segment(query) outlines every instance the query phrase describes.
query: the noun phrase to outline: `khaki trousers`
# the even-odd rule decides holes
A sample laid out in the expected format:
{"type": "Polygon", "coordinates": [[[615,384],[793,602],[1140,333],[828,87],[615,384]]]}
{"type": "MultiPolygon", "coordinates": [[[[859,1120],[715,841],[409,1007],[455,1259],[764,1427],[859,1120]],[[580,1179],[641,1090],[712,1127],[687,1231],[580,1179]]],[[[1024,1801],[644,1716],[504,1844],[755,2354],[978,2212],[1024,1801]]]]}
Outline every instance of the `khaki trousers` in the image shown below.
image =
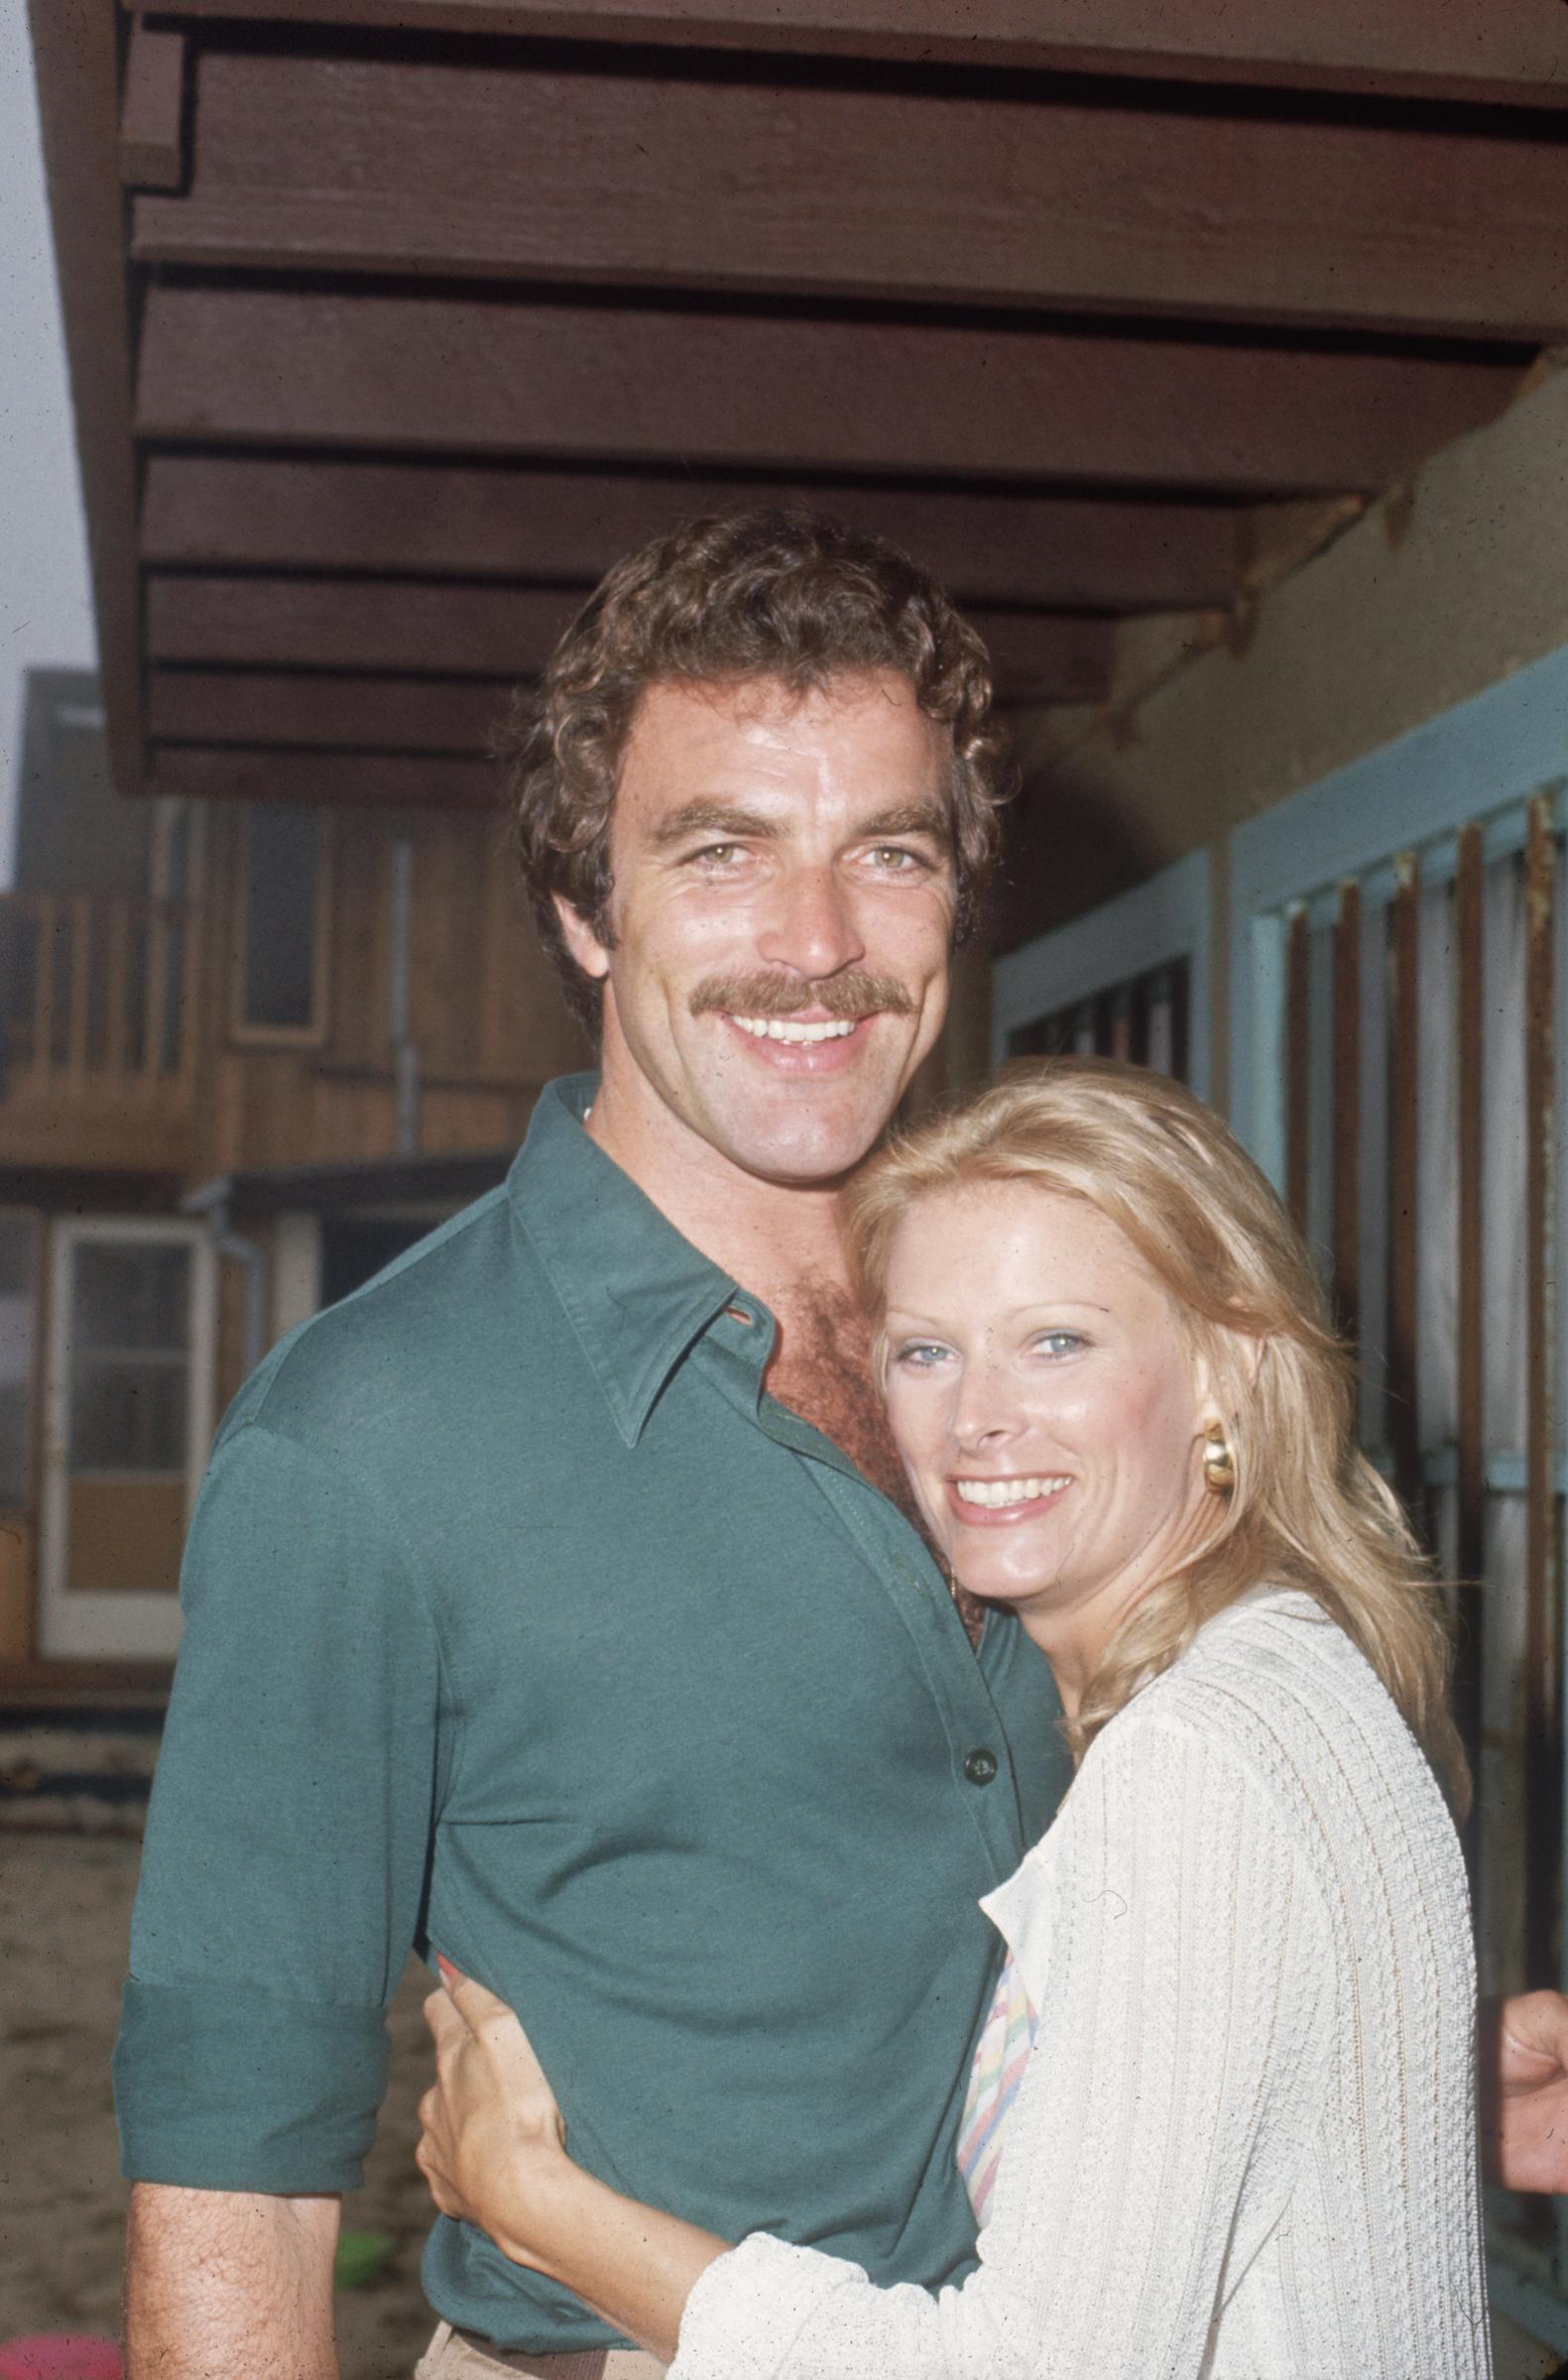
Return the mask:
{"type": "Polygon", "coordinates": [[[437,2327],[423,2356],[416,2368],[415,2380],[494,2380],[501,2374],[524,2374],[536,2380],[663,2380],[666,2367],[649,2354],[633,2349],[591,2350],[537,2355],[491,2348],[459,2332],[443,2320],[437,2327]]]}

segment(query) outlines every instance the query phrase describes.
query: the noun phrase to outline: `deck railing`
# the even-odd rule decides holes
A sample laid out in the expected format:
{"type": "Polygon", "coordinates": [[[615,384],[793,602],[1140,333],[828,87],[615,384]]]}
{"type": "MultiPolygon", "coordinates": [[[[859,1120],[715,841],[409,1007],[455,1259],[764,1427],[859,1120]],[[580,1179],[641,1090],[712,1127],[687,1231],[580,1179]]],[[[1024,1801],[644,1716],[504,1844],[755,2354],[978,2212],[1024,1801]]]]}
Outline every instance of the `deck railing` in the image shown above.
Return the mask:
{"type": "Polygon", "coordinates": [[[180,1110],[187,1093],[195,1054],[193,973],[196,952],[193,911],[181,904],[95,894],[58,894],[0,892],[0,1111],[52,1107],[80,1118],[90,1111],[180,1110]]]}

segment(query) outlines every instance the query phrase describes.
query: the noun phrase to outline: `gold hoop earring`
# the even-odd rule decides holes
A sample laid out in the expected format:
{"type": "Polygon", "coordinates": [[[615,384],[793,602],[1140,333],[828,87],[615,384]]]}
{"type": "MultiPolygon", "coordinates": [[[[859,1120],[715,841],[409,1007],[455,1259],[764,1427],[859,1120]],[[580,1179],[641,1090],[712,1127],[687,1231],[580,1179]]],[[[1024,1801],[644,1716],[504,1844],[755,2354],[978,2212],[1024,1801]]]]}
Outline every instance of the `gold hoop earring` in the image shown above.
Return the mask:
{"type": "Polygon", "coordinates": [[[1205,1484],[1209,1490],[1220,1495],[1230,1494],[1237,1485],[1237,1469],[1234,1451],[1222,1425],[1216,1421],[1206,1426],[1202,1462],[1205,1484]]]}

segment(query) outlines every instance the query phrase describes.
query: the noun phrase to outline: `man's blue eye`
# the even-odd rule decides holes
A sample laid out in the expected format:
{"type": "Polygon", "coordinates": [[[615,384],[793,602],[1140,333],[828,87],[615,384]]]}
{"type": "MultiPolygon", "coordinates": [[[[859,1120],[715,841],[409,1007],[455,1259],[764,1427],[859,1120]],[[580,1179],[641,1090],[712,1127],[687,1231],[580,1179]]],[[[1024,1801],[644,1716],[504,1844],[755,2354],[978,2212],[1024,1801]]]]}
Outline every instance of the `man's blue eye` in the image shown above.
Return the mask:
{"type": "Polygon", "coordinates": [[[933,1343],[914,1342],[900,1348],[896,1353],[894,1361],[912,1368],[927,1368],[945,1355],[945,1349],[933,1343]]]}
{"type": "Polygon", "coordinates": [[[1082,1348],[1085,1343],[1080,1334],[1066,1330],[1044,1333],[1034,1342],[1038,1349],[1054,1357],[1070,1354],[1082,1348]]]}

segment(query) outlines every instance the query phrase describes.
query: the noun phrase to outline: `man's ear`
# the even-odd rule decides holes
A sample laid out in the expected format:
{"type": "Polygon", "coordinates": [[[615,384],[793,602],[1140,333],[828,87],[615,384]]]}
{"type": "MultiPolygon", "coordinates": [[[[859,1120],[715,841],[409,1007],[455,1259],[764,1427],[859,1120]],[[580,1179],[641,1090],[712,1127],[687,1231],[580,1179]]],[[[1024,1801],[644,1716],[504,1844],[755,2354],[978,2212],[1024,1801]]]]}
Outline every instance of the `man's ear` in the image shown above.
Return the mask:
{"type": "Polygon", "coordinates": [[[578,967],[592,980],[602,981],[609,972],[609,956],[607,948],[578,910],[557,893],[552,898],[567,950],[578,967]]]}

